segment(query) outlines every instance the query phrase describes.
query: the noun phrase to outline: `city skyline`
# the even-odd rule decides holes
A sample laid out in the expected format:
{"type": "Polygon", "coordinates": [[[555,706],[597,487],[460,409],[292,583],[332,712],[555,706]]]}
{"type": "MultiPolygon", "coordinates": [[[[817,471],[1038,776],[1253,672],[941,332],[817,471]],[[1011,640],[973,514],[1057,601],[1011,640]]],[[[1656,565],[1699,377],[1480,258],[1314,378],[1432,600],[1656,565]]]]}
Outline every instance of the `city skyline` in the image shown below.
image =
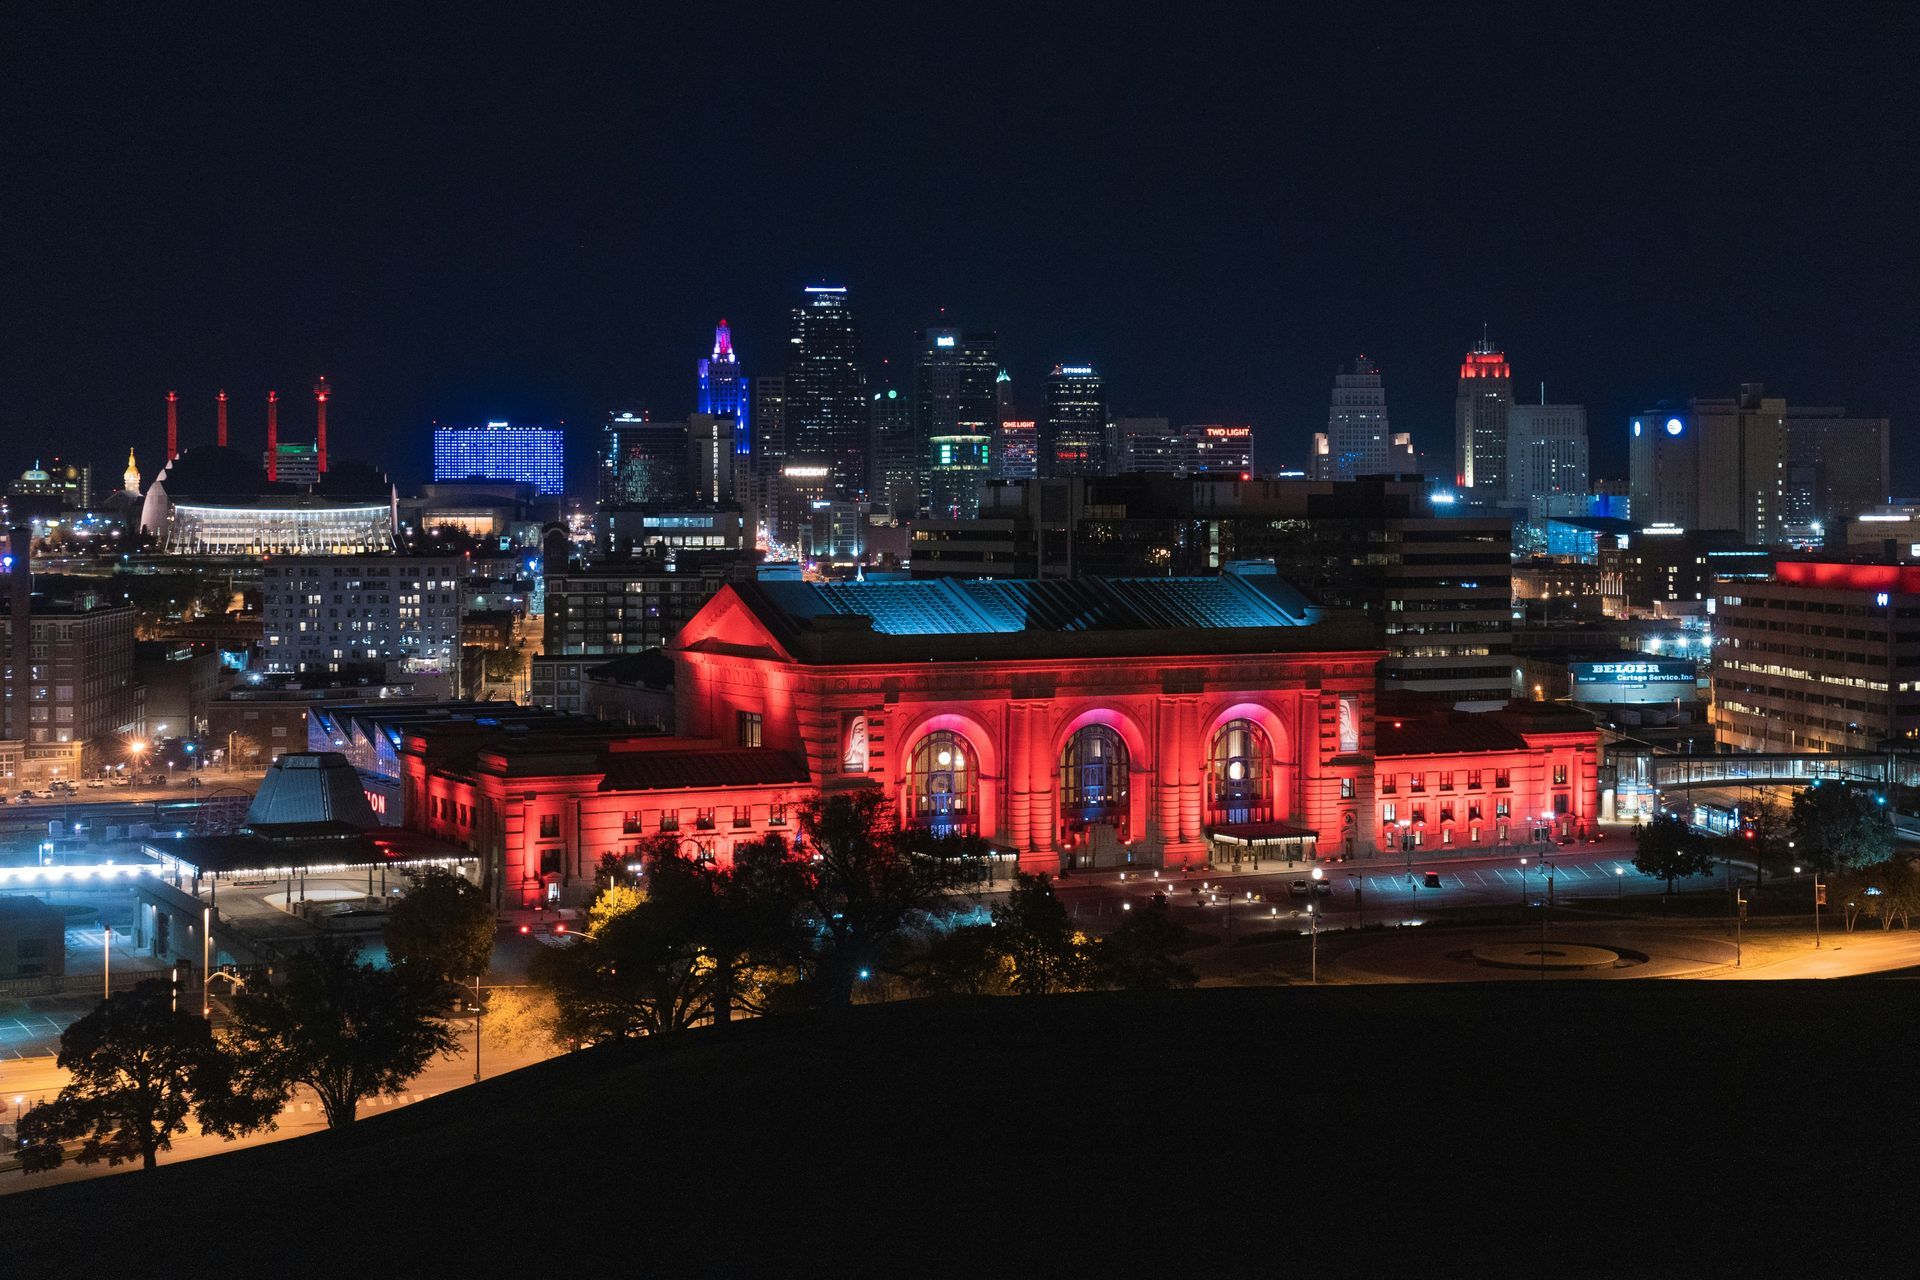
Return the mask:
{"type": "Polygon", "coordinates": [[[1450,448],[1452,371],[1484,323],[1511,360],[1521,395],[1545,377],[1559,402],[1586,405],[1596,476],[1625,473],[1625,424],[1638,409],[1760,381],[1799,402],[1847,405],[1904,423],[1920,412],[1920,382],[1902,336],[1920,330],[1915,297],[1898,286],[1915,195],[1869,152],[1889,122],[1912,118],[1893,42],[1867,24],[1814,25],[1787,55],[1758,19],[1743,31],[1673,31],[1650,47],[1597,19],[1459,32],[1440,19],[1400,15],[1357,47],[1307,18],[1288,46],[1336,51],[1263,68],[1258,22],[1239,53],[1173,36],[1150,47],[1117,34],[1100,50],[1047,41],[1008,61],[985,26],[928,49],[916,22],[859,23],[883,70],[869,83],[824,87],[797,74],[848,34],[853,20],[757,24],[725,58],[740,82],[717,96],[704,81],[710,33],[648,28],[659,88],[635,99],[628,74],[590,75],[591,93],[545,92],[587,65],[618,67],[635,41],[568,38],[532,68],[478,36],[463,66],[415,61],[431,32],[399,29],[377,48],[305,31],[168,25],[165,43],[198,46],[178,60],[156,59],[141,23],[35,42],[47,55],[13,90],[54,101],[62,85],[115,87],[59,117],[28,116],[46,142],[19,165],[10,271],[30,327],[4,354],[6,465],[17,475],[40,439],[97,438],[102,465],[154,450],[155,397],[180,389],[185,435],[211,439],[214,392],[234,395],[233,435],[245,439],[253,390],[277,386],[294,404],[320,370],[336,385],[332,451],[385,464],[404,482],[425,472],[426,448],[398,448],[433,419],[598,422],[610,410],[688,411],[688,371],[721,315],[733,322],[746,375],[778,373],[789,297],[823,275],[855,292],[869,361],[905,366],[917,334],[933,323],[997,329],[1027,417],[1053,363],[1089,363],[1107,375],[1115,412],[1252,424],[1262,467],[1305,463],[1333,368],[1364,350],[1393,385],[1394,421],[1430,459],[1450,448]],[[945,114],[923,85],[973,64],[985,69],[978,124],[947,149],[902,148],[945,114]],[[808,193],[780,207],[702,197],[716,139],[761,186],[808,193]],[[1706,55],[1737,61],[1780,90],[1732,89],[1743,127],[1720,130],[1727,95],[1691,72],[1706,55]],[[449,217],[439,195],[475,172],[507,172],[497,196],[449,217]],[[450,114],[464,71],[508,71],[504,92],[450,114]],[[1360,60],[1406,92],[1357,104],[1340,87],[1360,60]],[[272,78],[197,74],[247,64],[261,38],[288,50],[272,78]],[[349,109],[316,88],[350,66],[373,92],[349,109]],[[1094,95],[1066,95],[1036,72],[1043,61],[1085,73],[1094,95]],[[855,182],[807,182],[823,140],[855,182]],[[91,199],[74,205],[62,165],[87,155],[91,199]],[[1250,234],[1251,210],[1281,208],[1278,241],[1250,234]],[[122,94],[149,104],[136,131],[115,126],[122,94]],[[1070,156],[1086,181],[1057,187],[1040,179],[1070,156]],[[1266,151],[1271,178],[1242,178],[1247,147],[1266,151]],[[1113,124],[1137,113],[1157,126],[1144,140],[1113,124]],[[1497,201],[1438,199],[1467,188],[1504,192],[1497,201]],[[386,129],[394,117],[432,122],[432,132],[386,129]],[[1082,108],[1092,101],[1130,102],[1117,116],[1082,108]],[[1728,296],[1735,280],[1757,281],[1752,300],[1728,296]],[[1365,138],[1363,168],[1337,144],[1365,138]],[[1844,72],[1846,96],[1812,88],[1844,72]],[[1498,146],[1451,145],[1480,130],[1498,146]]]}

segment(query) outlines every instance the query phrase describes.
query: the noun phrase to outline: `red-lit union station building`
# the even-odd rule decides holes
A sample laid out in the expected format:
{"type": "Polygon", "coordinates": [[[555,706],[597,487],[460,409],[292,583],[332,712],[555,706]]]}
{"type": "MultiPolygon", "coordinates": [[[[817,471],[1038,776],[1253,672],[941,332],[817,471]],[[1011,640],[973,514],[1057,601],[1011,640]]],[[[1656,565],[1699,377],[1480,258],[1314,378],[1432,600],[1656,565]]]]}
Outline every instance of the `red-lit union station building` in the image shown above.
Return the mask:
{"type": "Polygon", "coordinates": [[[822,792],[877,785],[894,801],[902,823],[977,834],[1023,869],[1053,871],[1132,865],[1167,869],[1263,851],[1301,857],[1363,855],[1413,844],[1495,848],[1554,832],[1577,836],[1597,819],[1597,734],[1586,716],[1534,703],[1486,714],[1376,707],[1378,651],[1364,617],[1319,611],[1276,576],[1226,574],[1217,578],[743,583],[723,588],[674,641],[676,733],[661,737],[587,724],[571,729],[459,726],[408,733],[402,748],[406,824],[474,849],[506,906],[588,897],[598,862],[666,832],[724,863],[738,842],[793,829],[798,803],[822,792]]]}

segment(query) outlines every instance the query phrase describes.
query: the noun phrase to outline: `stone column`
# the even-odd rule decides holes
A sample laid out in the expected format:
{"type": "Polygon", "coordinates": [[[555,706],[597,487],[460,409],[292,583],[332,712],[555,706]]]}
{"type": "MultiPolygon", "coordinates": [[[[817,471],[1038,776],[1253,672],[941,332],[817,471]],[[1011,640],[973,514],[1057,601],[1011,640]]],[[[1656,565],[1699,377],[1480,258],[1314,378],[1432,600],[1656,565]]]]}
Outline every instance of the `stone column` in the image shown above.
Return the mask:
{"type": "Polygon", "coordinates": [[[1007,707],[1006,723],[1000,755],[1003,762],[1002,775],[1007,781],[1007,841],[1015,850],[1024,852],[1031,847],[1032,805],[1028,733],[1032,710],[1028,703],[1010,702],[1007,707]]]}
{"type": "Polygon", "coordinates": [[[1178,700],[1163,695],[1154,703],[1155,765],[1153,781],[1156,790],[1152,800],[1159,841],[1163,851],[1180,842],[1180,756],[1178,700]]]}

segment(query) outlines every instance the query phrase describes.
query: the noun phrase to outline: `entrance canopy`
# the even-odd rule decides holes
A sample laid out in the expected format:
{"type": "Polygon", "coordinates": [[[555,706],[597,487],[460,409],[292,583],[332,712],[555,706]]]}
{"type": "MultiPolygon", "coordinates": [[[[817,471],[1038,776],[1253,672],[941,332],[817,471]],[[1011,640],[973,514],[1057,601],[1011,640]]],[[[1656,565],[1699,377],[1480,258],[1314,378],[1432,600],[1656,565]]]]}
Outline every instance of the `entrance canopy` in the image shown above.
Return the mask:
{"type": "Polygon", "coordinates": [[[1303,828],[1276,821],[1217,825],[1208,830],[1209,837],[1222,843],[1240,845],[1261,845],[1306,840],[1317,840],[1319,834],[1311,829],[1303,828]]]}

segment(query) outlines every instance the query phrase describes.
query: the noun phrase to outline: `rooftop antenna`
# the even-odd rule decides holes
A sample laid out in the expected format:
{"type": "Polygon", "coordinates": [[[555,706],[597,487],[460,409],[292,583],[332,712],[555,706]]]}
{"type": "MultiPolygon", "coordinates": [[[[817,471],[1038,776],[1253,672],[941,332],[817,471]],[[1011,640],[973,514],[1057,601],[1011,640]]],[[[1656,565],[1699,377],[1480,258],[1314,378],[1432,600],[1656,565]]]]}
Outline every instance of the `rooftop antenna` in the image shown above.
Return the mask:
{"type": "Polygon", "coordinates": [[[266,466],[267,478],[270,483],[277,481],[277,391],[270,390],[268,398],[267,417],[267,459],[266,466]]]}

